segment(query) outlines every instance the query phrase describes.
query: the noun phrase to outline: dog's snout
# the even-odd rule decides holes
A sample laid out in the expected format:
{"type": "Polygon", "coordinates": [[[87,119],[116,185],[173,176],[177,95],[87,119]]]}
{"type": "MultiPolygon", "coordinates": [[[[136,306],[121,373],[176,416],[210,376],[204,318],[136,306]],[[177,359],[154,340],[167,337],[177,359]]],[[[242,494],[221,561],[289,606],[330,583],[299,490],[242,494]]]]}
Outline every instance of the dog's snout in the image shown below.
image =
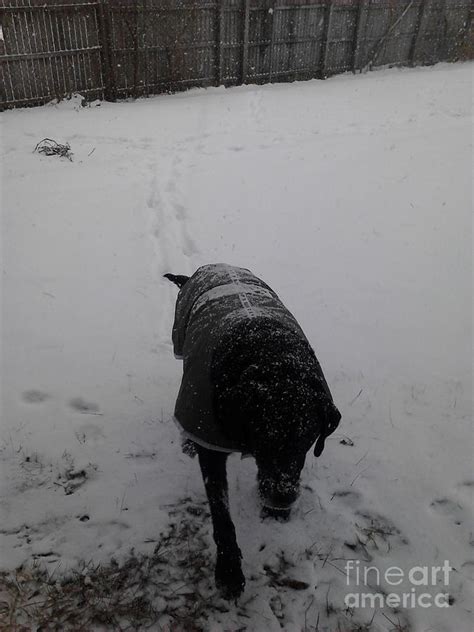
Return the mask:
{"type": "Polygon", "coordinates": [[[289,517],[291,507],[299,496],[299,481],[293,481],[285,477],[275,481],[271,478],[264,475],[259,477],[259,492],[264,509],[268,515],[277,516],[271,514],[279,514],[280,517],[287,513],[289,517]]]}

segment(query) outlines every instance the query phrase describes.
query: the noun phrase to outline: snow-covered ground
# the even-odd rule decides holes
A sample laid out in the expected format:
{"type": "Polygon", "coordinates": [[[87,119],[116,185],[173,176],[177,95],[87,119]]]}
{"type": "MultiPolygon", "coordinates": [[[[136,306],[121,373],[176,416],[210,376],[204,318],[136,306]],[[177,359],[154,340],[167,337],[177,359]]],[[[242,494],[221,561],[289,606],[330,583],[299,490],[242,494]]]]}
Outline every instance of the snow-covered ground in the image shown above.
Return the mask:
{"type": "MultiPolygon", "coordinates": [[[[413,594],[414,583],[406,577],[412,567],[450,564],[449,586],[416,586],[417,593],[450,593],[451,607],[377,608],[369,630],[471,631],[474,548],[472,517],[471,343],[472,63],[423,69],[390,71],[295,84],[201,90],[131,102],[82,106],[76,101],[3,113],[2,293],[1,568],[9,570],[37,559],[59,577],[84,562],[125,562],[132,547],[137,554],[152,554],[160,535],[188,502],[205,500],[197,461],[181,454],[178,432],[171,419],[181,368],[169,344],[176,288],[161,277],[166,272],[189,274],[203,263],[224,262],[247,267],[268,282],[297,317],[318,355],[344,420],[319,461],[308,455],[302,496],[289,524],[260,523],[253,461],[231,457],[229,471],[232,509],[243,554],[247,588],[240,604],[209,610],[207,622],[196,620],[196,630],[347,631],[372,618],[373,609],[346,608],[346,594],[379,591],[413,594]],[[354,570],[347,586],[345,564],[349,558],[381,570],[396,565],[406,574],[399,586],[370,575],[370,588],[357,585],[354,570]],[[46,137],[70,143],[74,161],[32,153],[36,143],[46,137]],[[276,579],[283,550],[291,578],[310,584],[306,591],[276,579]]],[[[213,552],[210,523],[200,515],[194,518],[213,552]]],[[[209,591],[212,568],[202,569],[209,591]]]]}

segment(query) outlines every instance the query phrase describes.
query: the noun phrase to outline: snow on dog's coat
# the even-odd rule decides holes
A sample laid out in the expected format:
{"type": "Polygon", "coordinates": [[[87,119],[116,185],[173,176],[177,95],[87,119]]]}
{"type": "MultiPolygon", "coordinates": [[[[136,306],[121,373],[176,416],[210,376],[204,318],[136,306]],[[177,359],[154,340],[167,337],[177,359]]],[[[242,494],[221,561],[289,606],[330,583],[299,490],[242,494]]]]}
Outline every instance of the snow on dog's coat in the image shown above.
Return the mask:
{"type": "MultiPolygon", "coordinates": [[[[184,285],[178,295],[172,336],[175,356],[184,360],[182,381],[175,409],[175,418],[185,435],[204,447],[211,449],[230,452],[246,452],[250,447],[231,440],[225,430],[216,418],[214,383],[211,376],[215,355],[233,343],[241,326],[250,327],[257,321],[264,319],[272,322],[295,335],[309,347],[309,343],[296,320],[283,304],[275,292],[264,282],[247,269],[221,264],[211,264],[200,267],[184,285]]],[[[321,369],[314,356],[316,370],[322,387],[322,397],[326,399],[328,404],[333,401],[321,369]]]]}

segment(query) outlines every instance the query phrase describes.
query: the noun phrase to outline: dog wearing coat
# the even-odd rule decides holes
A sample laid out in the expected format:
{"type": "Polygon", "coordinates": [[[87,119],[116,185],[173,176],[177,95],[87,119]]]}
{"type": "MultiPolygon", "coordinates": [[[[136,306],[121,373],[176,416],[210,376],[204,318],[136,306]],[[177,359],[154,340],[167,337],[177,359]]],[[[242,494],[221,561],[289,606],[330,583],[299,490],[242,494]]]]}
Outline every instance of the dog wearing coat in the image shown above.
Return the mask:
{"type": "Polygon", "coordinates": [[[246,583],[241,566],[241,554],[229,509],[226,464],[227,456],[234,451],[255,457],[258,470],[258,488],[262,503],[262,516],[286,520],[298,495],[300,478],[306,455],[315,443],[314,456],[321,456],[326,438],[338,427],[341,416],[335,405],[316,355],[296,320],[269,286],[246,269],[223,264],[211,264],[200,267],[192,276],[167,274],[163,275],[179,287],[172,336],[175,356],[183,360],[183,376],[175,407],[175,418],[186,440],[186,444],[197,452],[210,509],[217,552],[215,571],[216,584],[227,599],[240,596],[246,583]]]}

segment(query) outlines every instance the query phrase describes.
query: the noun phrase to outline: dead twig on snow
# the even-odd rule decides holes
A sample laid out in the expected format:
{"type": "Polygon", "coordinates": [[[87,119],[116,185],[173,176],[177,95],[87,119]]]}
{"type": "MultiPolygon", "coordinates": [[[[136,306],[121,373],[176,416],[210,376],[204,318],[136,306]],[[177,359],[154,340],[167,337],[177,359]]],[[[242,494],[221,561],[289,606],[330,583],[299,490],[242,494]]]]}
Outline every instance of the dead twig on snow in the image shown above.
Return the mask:
{"type": "Polygon", "coordinates": [[[45,138],[36,145],[34,152],[41,153],[48,156],[57,155],[61,157],[67,157],[72,163],[72,155],[71,148],[69,143],[61,144],[54,140],[53,139],[45,138]]]}

